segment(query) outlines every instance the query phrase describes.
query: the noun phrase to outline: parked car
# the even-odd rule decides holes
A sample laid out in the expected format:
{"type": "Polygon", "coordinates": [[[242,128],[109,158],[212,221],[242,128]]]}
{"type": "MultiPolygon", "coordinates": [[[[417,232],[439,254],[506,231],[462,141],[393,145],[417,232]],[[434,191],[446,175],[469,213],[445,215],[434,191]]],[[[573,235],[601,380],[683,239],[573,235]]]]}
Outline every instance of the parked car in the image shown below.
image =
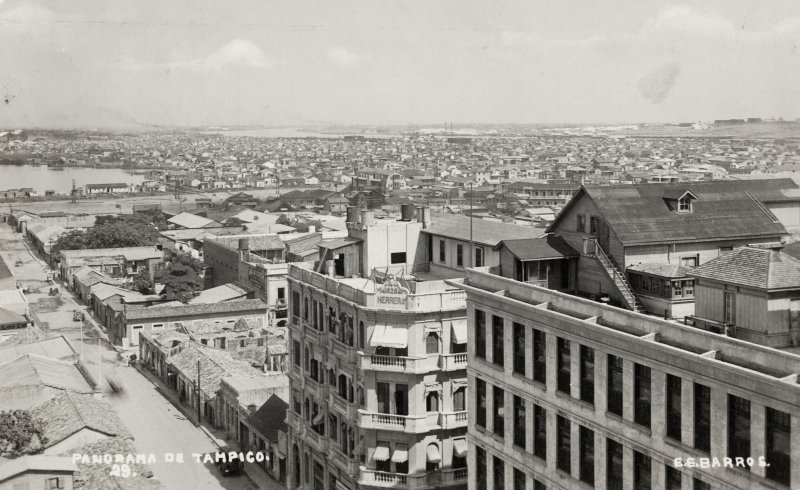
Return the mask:
{"type": "Polygon", "coordinates": [[[239,460],[235,460],[231,461],[226,461],[220,465],[220,470],[223,476],[237,476],[243,474],[244,470],[242,462],[239,460]]]}

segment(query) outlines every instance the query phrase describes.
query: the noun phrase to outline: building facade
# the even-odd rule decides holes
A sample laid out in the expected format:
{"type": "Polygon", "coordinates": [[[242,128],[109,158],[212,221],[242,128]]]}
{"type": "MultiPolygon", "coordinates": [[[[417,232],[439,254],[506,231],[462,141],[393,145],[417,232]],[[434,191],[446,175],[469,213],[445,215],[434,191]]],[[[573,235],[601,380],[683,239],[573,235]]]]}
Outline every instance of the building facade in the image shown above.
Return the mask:
{"type": "Polygon", "coordinates": [[[797,488],[800,484],[800,395],[800,356],[541,288],[478,271],[470,271],[464,281],[447,281],[466,289],[469,324],[469,430],[469,489],[506,488],[522,489],[577,488],[640,489],[797,488]]]}

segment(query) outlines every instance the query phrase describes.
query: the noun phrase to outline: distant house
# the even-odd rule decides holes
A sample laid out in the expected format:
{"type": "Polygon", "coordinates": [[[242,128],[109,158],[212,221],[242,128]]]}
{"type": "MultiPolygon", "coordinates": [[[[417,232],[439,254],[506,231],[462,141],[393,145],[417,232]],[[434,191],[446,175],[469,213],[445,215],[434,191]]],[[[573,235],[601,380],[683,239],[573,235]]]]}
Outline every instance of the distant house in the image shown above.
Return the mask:
{"type": "Polygon", "coordinates": [[[61,456],[51,456],[39,454],[22,456],[12,460],[4,461],[0,466],[0,489],[16,490],[21,489],[43,489],[74,490],[75,486],[75,473],[79,470],[71,457],[61,456]]]}
{"type": "Polygon", "coordinates": [[[105,184],[86,184],[85,187],[86,194],[92,195],[92,194],[115,193],[127,193],[131,192],[131,187],[129,184],[121,183],[109,183],[105,184]]]}
{"type": "Polygon", "coordinates": [[[258,204],[258,200],[253,195],[242,192],[237,192],[239,193],[234,194],[226,199],[225,202],[233,205],[240,206],[244,206],[252,208],[258,204]]]}
{"type": "Polygon", "coordinates": [[[187,212],[183,212],[167,220],[168,226],[171,229],[194,229],[205,228],[220,227],[221,224],[211,219],[187,212]]]}

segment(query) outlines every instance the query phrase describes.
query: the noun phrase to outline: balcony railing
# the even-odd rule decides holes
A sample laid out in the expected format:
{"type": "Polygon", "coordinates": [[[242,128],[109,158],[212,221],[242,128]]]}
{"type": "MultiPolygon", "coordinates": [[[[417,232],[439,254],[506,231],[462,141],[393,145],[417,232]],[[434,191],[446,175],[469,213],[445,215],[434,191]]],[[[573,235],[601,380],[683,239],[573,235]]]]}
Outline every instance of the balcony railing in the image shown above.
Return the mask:
{"type": "Polygon", "coordinates": [[[440,367],[442,371],[453,371],[457,370],[466,369],[467,365],[467,353],[459,353],[455,354],[444,354],[440,356],[440,367]]]}
{"type": "Polygon", "coordinates": [[[360,417],[360,428],[399,431],[409,433],[422,433],[440,429],[439,420],[439,412],[434,412],[423,415],[402,415],[371,412],[359,409],[360,417]]]}
{"type": "Polygon", "coordinates": [[[390,356],[359,353],[360,359],[359,368],[365,370],[410,373],[410,374],[423,373],[439,369],[434,356],[421,358],[397,356],[390,356]]]}
{"type": "Polygon", "coordinates": [[[361,474],[361,483],[365,485],[387,487],[399,487],[406,488],[408,481],[408,475],[404,474],[378,471],[374,470],[370,470],[362,468],[360,472],[361,474]]]}
{"type": "Polygon", "coordinates": [[[466,483],[468,472],[468,468],[450,469],[450,468],[427,473],[405,474],[385,472],[369,469],[362,467],[360,470],[360,482],[362,486],[393,488],[418,489],[441,488],[441,487],[466,483]]]}
{"type": "Polygon", "coordinates": [[[443,429],[447,429],[458,428],[467,426],[467,412],[465,409],[464,411],[450,412],[444,412],[440,413],[439,424],[443,429]]]}
{"type": "Polygon", "coordinates": [[[531,279],[524,281],[525,283],[536,286],[546,288],[548,287],[548,280],[546,279],[531,279]]]}

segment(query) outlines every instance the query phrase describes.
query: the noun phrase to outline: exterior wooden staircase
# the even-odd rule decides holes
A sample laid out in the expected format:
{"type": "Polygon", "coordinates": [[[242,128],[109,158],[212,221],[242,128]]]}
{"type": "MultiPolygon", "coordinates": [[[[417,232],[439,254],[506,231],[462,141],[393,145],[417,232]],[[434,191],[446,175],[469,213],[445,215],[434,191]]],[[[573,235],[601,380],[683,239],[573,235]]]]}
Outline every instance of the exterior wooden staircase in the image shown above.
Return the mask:
{"type": "Polygon", "coordinates": [[[620,271],[616,264],[605,252],[597,241],[593,240],[594,243],[588,245],[587,250],[588,254],[595,257],[602,266],[627,303],[628,308],[634,311],[643,313],[645,310],[641,303],[633,292],[632,288],[624,273],[620,271]]]}

